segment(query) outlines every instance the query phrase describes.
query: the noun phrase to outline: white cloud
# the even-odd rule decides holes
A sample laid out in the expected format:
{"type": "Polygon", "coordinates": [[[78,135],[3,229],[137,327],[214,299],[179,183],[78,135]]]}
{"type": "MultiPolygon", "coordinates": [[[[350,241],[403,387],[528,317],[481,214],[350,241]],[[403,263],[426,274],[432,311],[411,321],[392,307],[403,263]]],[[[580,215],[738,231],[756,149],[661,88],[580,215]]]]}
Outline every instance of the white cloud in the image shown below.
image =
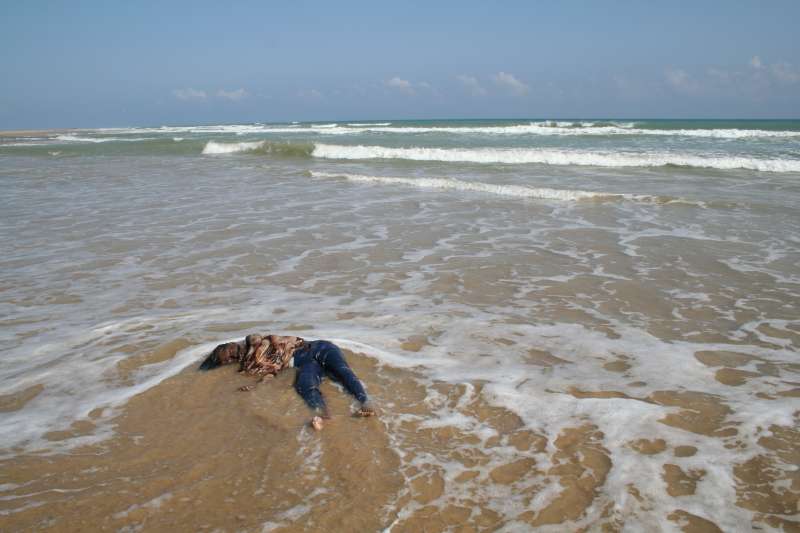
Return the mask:
{"type": "Polygon", "coordinates": [[[754,70],[765,73],[772,78],[777,81],[785,83],[795,83],[800,81],[800,70],[794,68],[791,64],[784,62],[773,63],[768,65],[762,61],[758,55],[752,57],[749,63],[754,70]]]}
{"type": "Polygon", "coordinates": [[[702,72],[690,73],[680,68],[667,68],[664,73],[664,78],[666,85],[675,91],[689,95],[701,95],[720,94],[724,93],[741,97],[761,99],[768,98],[772,91],[779,90],[780,86],[791,85],[800,83],[800,70],[788,62],[778,62],[772,63],[754,55],[747,62],[747,68],[729,69],[712,66],[708,67],[702,72]]]}
{"type": "Polygon", "coordinates": [[[483,96],[487,94],[486,89],[482,87],[476,78],[472,76],[462,74],[457,76],[458,81],[474,96],[483,96]]]}
{"type": "Polygon", "coordinates": [[[217,96],[221,98],[227,99],[231,101],[238,101],[243,99],[249,96],[246,90],[240,87],[239,89],[228,91],[221,89],[217,92],[217,96]]]}
{"type": "Polygon", "coordinates": [[[391,88],[399,90],[408,94],[414,94],[414,89],[410,81],[409,81],[396,76],[386,81],[385,85],[391,88]]]}
{"type": "Polygon", "coordinates": [[[190,101],[204,101],[207,99],[207,95],[205,91],[193,89],[194,88],[186,88],[182,89],[176,89],[172,91],[174,96],[179,100],[190,101]]]}
{"type": "Polygon", "coordinates": [[[492,79],[496,84],[507,89],[516,94],[521,96],[527,94],[529,90],[529,86],[519,80],[512,74],[504,72],[499,72],[492,77],[492,79]]]}
{"type": "Polygon", "coordinates": [[[700,87],[698,83],[694,80],[691,77],[685,70],[670,68],[666,70],[665,75],[667,83],[674,89],[681,92],[690,93],[694,93],[698,91],[700,87]]]}
{"type": "Polygon", "coordinates": [[[312,88],[313,89],[302,90],[297,93],[298,97],[308,100],[321,100],[325,98],[324,94],[320,91],[316,89],[312,88]]]}
{"type": "Polygon", "coordinates": [[[774,77],[780,81],[788,83],[795,83],[800,81],[800,71],[789,64],[784,62],[771,64],[770,68],[774,77]]]}
{"type": "Polygon", "coordinates": [[[713,67],[707,68],[707,73],[710,77],[715,78],[721,81],[727,82],[731,79],[731,75],[728,71],[713,67]]]}

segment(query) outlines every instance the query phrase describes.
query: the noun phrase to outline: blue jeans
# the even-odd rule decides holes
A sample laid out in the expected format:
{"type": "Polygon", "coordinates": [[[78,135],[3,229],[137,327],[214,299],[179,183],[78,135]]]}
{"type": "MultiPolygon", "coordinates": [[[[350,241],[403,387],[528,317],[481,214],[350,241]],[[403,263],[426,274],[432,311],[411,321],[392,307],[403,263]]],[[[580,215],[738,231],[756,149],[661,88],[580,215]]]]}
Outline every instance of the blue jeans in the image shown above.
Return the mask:
{"type": "Polygon", "coordinates": [[[323,378],[326,374],[344,386],[346,390],[362,403],[367,402],[367,395],[361,383],[345,360],[341,351],[336,345],[328,341],[320,340],[306,343],[294,353],[294,365],[297,369],[295,389],[312,409],[325,412],[326,408],[325,401],[319,389],[323,378]]]}

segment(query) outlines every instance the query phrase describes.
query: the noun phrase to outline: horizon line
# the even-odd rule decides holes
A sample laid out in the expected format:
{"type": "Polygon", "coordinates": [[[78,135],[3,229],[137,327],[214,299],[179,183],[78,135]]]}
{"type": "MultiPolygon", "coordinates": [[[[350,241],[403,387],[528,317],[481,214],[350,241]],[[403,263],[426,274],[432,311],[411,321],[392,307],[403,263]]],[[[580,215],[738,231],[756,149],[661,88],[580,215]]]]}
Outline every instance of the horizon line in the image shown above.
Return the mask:
{"type": "Polygon", "coordinates": [[[434,118],[361,118],[292,120],[273,121],[267,120],[261,121],[239,122],[235,121],[227,122],[164,123],[156,125],[151,124],[143,125],[116,125],[72,127],[68,126],[50,127],[27,127],[7,129],[0,126],[0,131],[6,134],[18,132],[71,131],[128,128],[182,127],[227,125],[270,124],[295,124],[360,122],[379,122],[383,121],[402,122],[433,122],[456,121],[573,121],[581,120],[638,121],[773,121],[800,121],[800,117],[781,118],[759,117],[755,118],[691,117],[617,117],[603,116],[591,117],[494,117],[446,118],[442,117],[434,118]]]}

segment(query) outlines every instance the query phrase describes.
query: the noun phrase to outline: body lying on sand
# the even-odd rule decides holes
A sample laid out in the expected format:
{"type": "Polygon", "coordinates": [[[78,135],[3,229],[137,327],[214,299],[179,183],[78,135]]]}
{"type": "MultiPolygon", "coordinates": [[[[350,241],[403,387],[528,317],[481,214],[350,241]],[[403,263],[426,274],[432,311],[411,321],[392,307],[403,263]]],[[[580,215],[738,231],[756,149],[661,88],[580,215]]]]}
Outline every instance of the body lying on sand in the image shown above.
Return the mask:
{"type": "MultiPolygon", "coordinates": [[[[317,430],[321,430],[325,420],[330,418],[325,400],[319,388],[324,376],[328,375],[338,382],[359,401],[360,406],[355,415],[365,417],[375,415],[375,411],[370,402],[362,384],[347,363],[339,347],[331,342],[323,340],[307,341],[298,337],[286,336],[250,334],[243,341],[226,343],[218,345],[200,366],[200,370],[209,370],[226,364],[239,363],[241,373],[259,377],[256,384],[261,383],[287,368],[293,367],[298,369],[294,388],[314,412],[310,425],[317,430]]],[[[255,385],[242,386],[239,391],[249,391],[254,389],[255,385]]]]}

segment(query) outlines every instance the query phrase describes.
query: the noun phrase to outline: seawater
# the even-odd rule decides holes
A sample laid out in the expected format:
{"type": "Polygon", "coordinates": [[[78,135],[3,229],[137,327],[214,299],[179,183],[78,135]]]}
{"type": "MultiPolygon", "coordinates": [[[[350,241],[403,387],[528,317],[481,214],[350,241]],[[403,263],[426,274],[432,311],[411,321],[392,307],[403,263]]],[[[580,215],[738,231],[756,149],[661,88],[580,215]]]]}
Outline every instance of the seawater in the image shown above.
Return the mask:
{"type": "MultiPolygon", "coordinates": [[[[0,137],[0,310],[0,452],[9,466],[25,457],[57,457],[109,441],[131,398],[165,387],[217,344],[256,330],[330,339],[375,363],[373,391],[383,409],[381,424],[405,482],[388,493],[380,527],[402,532],[432,508],[483,528],[517,531],[536,526],[674,530],[711,523],[725,530],[797,528],[800,368],[800,121],[606,120],[385,121],[179,126],[17,133],[0,137]],[[449,435],[451,451],[413,440],[415,431],[449,435]],[[422,387],[417,400],[376,383],[400,379],[422,387]],[[494,513],[491,521],[454,514],[459,505],[494,513]],[[442,487],[427,499],[420,479],[442,487]],[[492,408],[517,418],[511,427],[492,408]],[[517,446],[522,431],[530,433],[528,446],[517,446]]],[[[2,481],[4,516],[10,521],[42,503],[11,479],[2,481]]],[[[312,515],[320,492],[264,520],[267,529],[312,515]]],[[[305,430],[289,430],[319,454],[305,430]]]]}

